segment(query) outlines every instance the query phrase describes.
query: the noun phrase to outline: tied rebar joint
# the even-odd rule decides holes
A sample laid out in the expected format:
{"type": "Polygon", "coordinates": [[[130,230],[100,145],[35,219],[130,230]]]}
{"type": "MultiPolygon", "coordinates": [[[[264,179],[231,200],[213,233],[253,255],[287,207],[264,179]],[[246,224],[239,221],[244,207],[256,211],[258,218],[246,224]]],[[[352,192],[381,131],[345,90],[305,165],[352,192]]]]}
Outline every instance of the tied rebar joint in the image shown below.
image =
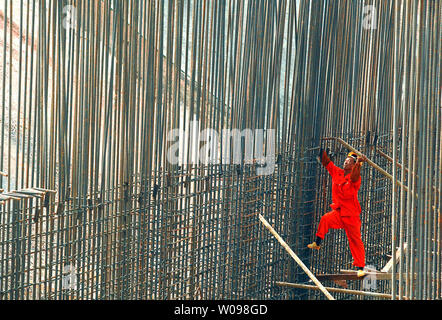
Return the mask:
{"type": "Polygon", "coordinates": [[[95,200],[97,201],[97,205],[96,206],[99,211],[102,211],[104,207],[104,203],[101,197],[99,197],[95,200]]]}
{"type": "Polygon", "coordinates": [[[88,198],[90,199],[87,199],[88,207],[89,211],[93,211],[93,209],[97,206],[94,206],[92,199],[88,198]]]}
{"type": "Polygon", "coordinates": [[[282,165],[282,155],[280,154],[278,154],[276,162],[276,164],[280,165],[281,163],[282,165]]]}
{"type": "Polygon", "coordinates": [[[373,144],[373,145],[376,149],[377,144],[378,136],[377,132],[374,137],[373,144]]]}
{"type": "Polygon", "coordinates": [[[366,139],[365,143],[368,147],[370,144],[370,140],[371,136],[370,131],[367,131],[366,139]]]}
{"type": "Polygon", "coordinates": [[[184,184],[184,187],[187,188],[189,187],[191,179],[189,173],[186,177],[184,184]]]}
{"type": "Polygon", "coordinates": [[[65,205],[64,201],[62,202],[60,202],[57,207],[56,215],[59,216],[60,216],[64,213],[65,205]]]}
{"type": "Polygon", "coordinates": [[[43,206],[47,209],[45,210],[49,210],[50,198],[50,194],[48,193],[47,192],[44,196],[44,202],[43,206]]]}
{"type": "Polygon", "coordinates": [[[170,172],[166,175],[166,188],[168,188],[172,186],[172,180],[170,172]]]}
{"type": "Polygon", "coordinates": [[[243,172],[242,169],[241,165],[237,164],[239,165],[236,165],[236,172],[238,176],[241,176],[243,172]]]}
{"type": "Polygon", "coordinates": [[[38,208],[36,208],[35,213],[33,220],[34,222],[38,222],[40,214],[40,209],[38,208]]]}
{"type": "Polygon", "coordinates": [[[211,176],[206,176],[205,179],[205,192],[210,192],[212,189],[210,182],[211,182],[210,177],[211,176]]]}
{"type": "Polygon", "coordinates": [[[144,191],[141,191],[138,198],[138,203],[141,205],[143,205],[144,201],[145,193],[144,191]]]}
{"type": "Polygon", "coordinates": [[[128,182],[124,182],[123,185],[123,198],[125,202],[128,202],[129,200],[129,184],[128,182]]]}
{"type": "Polygon", "coordinates": [[[153,193],[152,195],[155,201],[157,198],[158,192],[160,187],[159,186],[158,184],[155,184],[153,189],[153,193]]]}

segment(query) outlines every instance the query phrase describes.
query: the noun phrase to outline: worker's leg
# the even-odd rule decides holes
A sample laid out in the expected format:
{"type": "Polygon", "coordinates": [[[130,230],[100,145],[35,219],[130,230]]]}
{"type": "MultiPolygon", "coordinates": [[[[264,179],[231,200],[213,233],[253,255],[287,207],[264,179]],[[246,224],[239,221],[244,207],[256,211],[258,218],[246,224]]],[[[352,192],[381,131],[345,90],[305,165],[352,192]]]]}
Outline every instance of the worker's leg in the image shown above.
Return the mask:
{"type": "Polygon", "coordinates": [[[330,229],[339,229],[343,228],[343,223],[342,223],[339,211],[334,210],[332,211],[327,213],[323,216],[322,217],[318,226],[318,230],[316,234],[316,236],[320,239],[324,239],[325,235],[329,230],[330,229]]]}
{"type": "Polygon", "coordinates": [[[365,252],[364,245],[361,238],[361,222],[359,217],[341,217],[347,236],[351,253],[354,260],[353,264],[357,267],[361,268],[365,267],[365,252]]]}

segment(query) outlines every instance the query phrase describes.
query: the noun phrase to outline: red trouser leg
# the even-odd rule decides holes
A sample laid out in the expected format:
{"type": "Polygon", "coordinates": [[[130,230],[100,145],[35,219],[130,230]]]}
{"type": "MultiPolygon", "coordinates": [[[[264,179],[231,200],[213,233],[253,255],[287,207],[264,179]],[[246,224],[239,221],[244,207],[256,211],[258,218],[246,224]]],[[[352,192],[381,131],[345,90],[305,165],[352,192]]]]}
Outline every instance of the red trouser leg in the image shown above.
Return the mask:
{"type": "Polygon", "coordinates": [[[342,229],[344,226],[341,220],[340,215],[338,211],[333,210],[333,211],[327,213],[323,216],[322,217],[318,226],[318,230],[316,234],[316,236],[322,239],[324,239],[325,235],[328,231],[330,229],[342,229]]]}
{"type": "Polygon", "coordinates": [[[354,260],[353,264],[357,267],[365,267],[365,251],[363,243],[361,237],[361,222],[358,216],[354,217],[348,216],[341,217],[340,212],[335,210],[327,213],[321,218],[316,236],[324,240],[325,235],[329,229],[345,229],[346,234],[349,242],[350,251],[354,260]]]}
{"type": "Polygon", "coordinates": [[[361,222],[359,217],[352,217],[344,216],[346,217],[341,217],[347,236],[351,253],[354,260],[353,264],[357,267],[365,267],[365,252],[364,245],[361,238],[361,222]]]}

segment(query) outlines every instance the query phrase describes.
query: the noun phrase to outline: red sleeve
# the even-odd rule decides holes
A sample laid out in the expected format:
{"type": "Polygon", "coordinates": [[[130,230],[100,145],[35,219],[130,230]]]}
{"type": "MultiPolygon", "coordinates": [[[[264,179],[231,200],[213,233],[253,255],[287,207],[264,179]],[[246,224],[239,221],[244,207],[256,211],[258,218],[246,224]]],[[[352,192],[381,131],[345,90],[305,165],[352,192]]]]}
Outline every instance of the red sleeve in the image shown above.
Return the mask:
{"type": "Polygon", "coordinates": [[[326,152],[324,151],[323,150],[321,161],[324,167],[328,167],[327,166],[330,162],[331,161],[326,152]]]}
{"type": "Polygon", "coordinates": [[[354,183],[361,179],[360,178],[361,163],[357,162],[352,169],[352,170],[350,174],[351,181],[354,183]]]}
{"type": "Polygon", "coordinates": [[[348,179],[348,183],[347,183],[343,186],[343,190],[345,195],[350,197],[352,195],[357,194],[357,193],[360,188],[361,184],[361,180],[360,171],[361,167],[360,163],[357,163],[353,168],[350,174],[350,179],[348,179]]]}
{"type": "Polygon", "coordinates": [[[353,187],[354,188],[356,192],[360,189],[361,183],[361,178],[360,176],[356,182],[355,180],[355,182],[350,179],[350,183],[351,187],[353,187]]]}
{"type": "Polygon", "coordinates": [[[327,165],[326,168],[329,173],[332,177],[336,174],[336,170],[338,169],[331,160],[327,165]]]}

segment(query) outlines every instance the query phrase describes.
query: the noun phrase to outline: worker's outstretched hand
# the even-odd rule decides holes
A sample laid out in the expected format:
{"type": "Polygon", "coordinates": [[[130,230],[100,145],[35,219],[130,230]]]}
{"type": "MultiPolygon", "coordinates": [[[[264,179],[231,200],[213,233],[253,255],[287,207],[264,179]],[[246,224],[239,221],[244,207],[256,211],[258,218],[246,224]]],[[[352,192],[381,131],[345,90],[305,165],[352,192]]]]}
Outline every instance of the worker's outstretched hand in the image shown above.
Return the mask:
{"type": "Polygon", "coordinates": [[[326,167],[331,160],[329,158],[326,151],[325,150],[321,148],[320,151],[319,159],[323,166],[326,167]]]}

